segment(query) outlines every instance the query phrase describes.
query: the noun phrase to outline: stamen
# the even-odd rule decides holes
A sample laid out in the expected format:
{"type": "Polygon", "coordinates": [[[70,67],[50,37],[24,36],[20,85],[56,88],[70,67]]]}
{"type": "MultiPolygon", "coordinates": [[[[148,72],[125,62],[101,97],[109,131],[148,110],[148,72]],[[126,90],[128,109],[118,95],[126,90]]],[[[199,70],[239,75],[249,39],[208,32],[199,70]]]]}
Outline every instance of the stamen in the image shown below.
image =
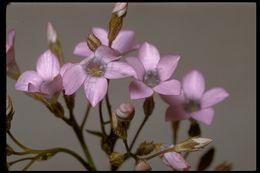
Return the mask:
{"type": "Polygon", "coordinates": [[[92,58],[94,59],[90,60],[86,66],[86,70],[87,74],[89,74],[91,76],[96,77],[100,77],[104,75],[106,68],[106,64],[101,60],[96,58],[92,58]]]}
{"type": "Polygon", "coordinates": [[[160,80],[159,75],[157,70],[150,70],[146,72],[144,76],[144,81],[148,86],[153,87],[159,84],[160,82],[160,80]]]}
{"type": "Polygon", "coordinates": [[[184,108],[186,112],[190,113],[191,112],[195,112],[201,109],[200,103],[198,101],[190,100],[188,103],[184,104],[184,108]]]}

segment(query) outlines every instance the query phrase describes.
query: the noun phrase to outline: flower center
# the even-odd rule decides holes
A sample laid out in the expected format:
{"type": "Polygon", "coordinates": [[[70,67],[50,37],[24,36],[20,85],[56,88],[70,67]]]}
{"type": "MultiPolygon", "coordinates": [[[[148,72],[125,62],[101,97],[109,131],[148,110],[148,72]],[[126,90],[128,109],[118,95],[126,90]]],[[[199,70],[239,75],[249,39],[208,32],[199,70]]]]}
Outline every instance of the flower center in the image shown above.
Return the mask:
{"type": "Polygon", "coordinates": [[[184,107],[185,111],[190,113],[191,112],[195,112],[201,109],[200,107],[200,103],[198,101],[190,100],[188,103],[184,104],[184,107]]]}
{"type": "Polygon", "coordinates": [[[159,84],[160,82],[160,80],[159,75],[157,70],[150,70],[146,72],[144,76],[144,83],[151,87],[153,87],[159,84]]]}
{"type": "Polygon", "coordinates": [[[87,74],[89,74],[91,76],[96,77],[100,77],[104,75],[106,68],[106,64],[103,64],[105,63],[101,60],[96,58],[92,58],[94,59],[90,60],[86,66],[86,70],[87,74]]]}

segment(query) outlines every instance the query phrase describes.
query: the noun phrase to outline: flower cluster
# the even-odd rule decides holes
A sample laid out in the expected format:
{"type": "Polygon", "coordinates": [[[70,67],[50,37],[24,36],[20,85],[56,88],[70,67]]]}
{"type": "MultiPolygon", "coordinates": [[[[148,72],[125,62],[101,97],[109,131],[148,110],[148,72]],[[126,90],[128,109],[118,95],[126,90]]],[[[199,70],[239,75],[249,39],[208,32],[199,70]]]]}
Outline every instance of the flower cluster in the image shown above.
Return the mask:
{"type": "MultiPolygon", "coordinates": [[[[173,122],[189,119],[196,120],[208,125],[212,123],[214,115],[214,110],[212,106],[222,101],[229,96],[228,92],[221,87],[216,87],[205,92],[205,80],[202,73],[195,69],[188,72],[181,81],[171,78],[176,69],[181,58],[181,55],[177,53],[162,55],[156,46],[149,42],[135,43],[135,32],[131,30],[120,30],[121,25],[113,28],[113,20],[121,21],[126,14],[127,3],[118,3],[113,12],[111,27],[114,31],[107,31],[103,28],[95,27],[91,28],[90,33],[96,42],[91,48],[88,41],[81,41],[75,47],[73,53],[78,56],[84,57],[82,60],[76,63],[67,62],[63,63],[60,44],[58,40],[58,36],[56,31],[49,21],[47,31],[47,35],[49,43],[49,49],[45,50],[38,58],[36,64],[36,70],[30,70],[26,71],[21,74],[14,58],[14,45],[15,30],[8,32],[6,47],[7,68],[7,72],[12,73],[13,79],[17,79],[15,86],[16,89],[27,93],[36,93],[48,100],[57,99],[60,93],[63,93],[67,99],[74,94],[83,86],[87,100],[93,108],[104,99],[108,91],[109,80],[121,79],[129,77],[133,80],[129,85],[129,98],[133,100],[140,99],[146,99],[146,101],[152,103],[153,100],[149,99],[153,97],[154,93],[158,93],[162,99],[169,105],[165,114],[165,120],[173,122]],[[129,56],[129,52],[137,52],[137,56],[129,56]],[[54,50],[52,46],[56,46],[54,50]]],[[[118,128],[114,131],[120,135],[125,126],[128,126],[134,115],[134,108],[129,104],[122,104],[117,110],[114,117],[115,118],[113,127],[118,128]]],[[[175,170],[190,170],[191,164],[187,163],[180,153],[173,150],[160,155],[164,163],[175,170]]],[[[151,170],[150,165],[144,160],[139,159],[134,170],[151,170]]],[[[173,145],[161,147],[161,151],[171,148],[173,145]]],[[[120,162],[125,160],[122,155],[120,162]]],[[[124,134],[124,141],[126,137],[124,134]]]]}

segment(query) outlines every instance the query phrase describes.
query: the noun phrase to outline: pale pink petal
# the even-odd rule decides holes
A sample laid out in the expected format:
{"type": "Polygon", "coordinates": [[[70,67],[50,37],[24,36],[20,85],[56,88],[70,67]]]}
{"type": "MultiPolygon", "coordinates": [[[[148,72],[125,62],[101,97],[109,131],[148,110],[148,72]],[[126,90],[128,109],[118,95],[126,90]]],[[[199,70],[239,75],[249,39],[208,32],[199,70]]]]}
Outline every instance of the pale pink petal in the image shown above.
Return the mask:
{"type": "Polygon", "coordinates": [[[183,90],[181,90],[180,95],[164,95],[160,94],[161,97],[163,101],[165,101],[167,104],[172,105],[177,105],[184,104],[186,101],[185,96],[183,92],[183,90]]]}
{"type": "Polygon", "coordinates": [[[185,161],[181,154],[180,154],[176,152],[172,151],[173,152],[168,152],[164,154],[163,153],[162,159],[163,163],[175,170],[180,171],[188,170],[191,166],[190,164],[185,161]]]}
{"type": "Polygon", "coordinates": [[[23,73],[22,73],[18,79],[15,85],[15,87],[18,91],[19,90],[27,92],[29,91],[28,88],[29,83],[31,83],[35,88],[39,88],[39,87],[41,84],[43,80],[37,73],[38,72],[32,71],[27,71],[23,73]]]}
{"type": "Polygon", "coordinates": [[[60,73],[62,77],[63,76],[65,72],[69,69],[75,65],[71,63],[67,63],[65,64],[61,67],[60,73]]]}
{"type": "Polygon", "coordinates": [[[80,56],[87,57],[92,54],[94,53],[89,49],[89,48],[86,41],[85,41],[78,43],[75,47],[73,53],[74,54],[80,56]]]}
{"type": "Polygon", "coordinates": [[[180,105],[172,105],[167,108],[166,113],[165,121],[173,121],[184,120],[190,118],[189,114],[186,113],[182,105],[183,104],[178,104],[180,105]]]}
{"type": "Polygon", "coordinates": [[[133,80],[130,84],[129,87],[130,99],[139,99],[146,98],[152,95],[153,94],[153,90],[142,82],[137,80],[133,80]]]}
{"type": "Polygon", "coordinates": [[[60,70],[60,65],[57,57],[48,49],[42,54],[40,56],[37,61],[36,68],[38,74],[45,80],[51,80],[59,74],[60,70]]]}
{"type": "Polygon", "coordinates": [[[124,31],[120,31],[116,38],[112,43],[112,48],[116,49],[117,50],[121,53],[124,53],[132,49],[134,45],[134,38],[135,34],[134,31],[128,30],[122,30],[124,31]]]}
{"type": "Polygon", "coordinates": [[[160,76],[160,80],[163,81],[167,80],[171,77],[175,70],[177,66],[180,59],[180,55],[176,55],[178,54],[174,55],[167,55],[162,57],[159,62],[157,68],[160,76]]]}
{"type": "Polygon", "coordinates": [[[199,71],[195,70],[191,70],[185,75],[182,82],[182,86],[184,91],[184,93],[187,97],[187,98],[195,100],[200,100],[202,96],[205,89],[205,81],[203,76],[199,71]]]}
{"type": "Polygon", "coordinates": [[[210,108],[206,108],[208,109],[203,109],[199,111],[195,112],[193,112],[191,113],[191,117],[196,120],[200,121],[206,124],[206,125],[210,125],[212,122],[214,115],[214,109],[210,108]]]}
{"type": "Polygon", "coordinates": [[[95,53],[95,57],[100,58],[106,62],[107,63],[111,61],[113,61],[119,59],[120,59],[121,56],[120,56],[118,52],[113,49],[110,48],[106,46],[100,46],[96,49],[95,53]]]}
{"type": "Polygon", "coordinates": [[[6,52],[11,48],[14,46],[15,33],[16,33],[14,29],[11,29],[7,34],[7,38],[6,42],[7,40],[6,45],[6,52]]]}
{"type": "Polygon", "coordinates": [[[108,46],[108,39],[107,37],[108,35],[106,30],[102,28],[98,27],[92,27],[91,30],[92,33],[100,40],[102,44],[108,46]]]}
{"type": "Polygon", "coordinates": [[[158,49],[153,45],[146,42],[142,44],[139,50],[139,58],[141,61],[146,71],[156,68],[158,63],[160,59],[160,55],[158,49]]]}
{"type": "Polygon", "coordinates": [[[160,94],[167,95],[179,95],[181,92],[181,83],[177,80],[173,80],[175,79],[167,81],[162,82],[158,85],[153,88],[153,90],[160,94]]]}
{"type": "Polygon", "coordinates": [[[63,86],[62,85],[62,78],[60,74],[58,75],[51,81],[43,82],[40,87],[40,92],[50,96],[52,96],[58,92],[61,91],[63,86]]]}
{"type": "Polygon", "coordinates": [[[202,97],[201,102],[201,107],[203,108],[207,108],[212,106],[222,101],[228,97],[229,95],[225,89],[218,87],[216,88],[211,89],[207,91],[206,91],[202,97]]]}
{"type": "Polygon", "coordinates": [[[140,60],[136,57],[128,57],[127,59],[126,57],[126,62],[133,67],[136,73],[136,75],[134,77],[140,80],[143,80],[143,78],[145,71],[143,66],[140,60]]]}
{"type": "Polygon", "coordinates": [[[103,77],[95,78],[97,77],[91,77],[85,80],[84,87],[86,96],[90,103],[91,103],[92,107],[95,107],[97,103],[99,103],[105,96],[107,92],[107,79],[103,77]]]}
{"type": "Polygon", "coordinates": [[[41,94],[40,91],[40,86],[35,86],[34,84],[30,83],[28,85],[28,92],[32,93],[36,93],[41,94]]]}
{"type": "Polygon", "coordinates": [[[63,86],[66,95],[70,95],[76,92],[76,90],[78,90],[85,80],[86,78],[86,73],[82,66],[79,64],[77,64],[67,70],[64,74],[63,77],[63,86]]]}
{"type": "Polygon", "coordinates": [[[106,71],[104,76],[109,79],[118,79],[127,77],[136,75],[134,70],[131,66],[126,63],[122,62],[111,62],[107,64],[106,71]]]}

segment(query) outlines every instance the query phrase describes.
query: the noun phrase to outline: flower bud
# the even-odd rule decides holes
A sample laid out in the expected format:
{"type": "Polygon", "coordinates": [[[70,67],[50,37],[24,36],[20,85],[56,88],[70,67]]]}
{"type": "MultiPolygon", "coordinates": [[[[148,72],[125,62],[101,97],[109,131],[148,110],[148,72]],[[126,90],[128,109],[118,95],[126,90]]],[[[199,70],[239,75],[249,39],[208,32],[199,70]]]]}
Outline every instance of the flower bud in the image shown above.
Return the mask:
{"type": "Polygon", "coordinates": [[[152,169],[150,165],[146,162],[142,160],[139,160],[135,166],[134,171],[151,171],[152,169]]]}
{"type": "Polygon", "coordinates": [[[123,139],[126,139],[127,137],[127,129],[129,128],[130,122],[131,121],[123,121],[119,119],[115,113],[112,113],[112,128],[114,133],[119,137],[123,139]]]}
{"type": "Polygon", "coordinates": [[[143,105],[143,108],[145,116],[150,116],[152,113],[154,109],[155,104],[154,101],[153,96],[146,98],[143,105]]]}
{"type": "Polygon", "coordinates": [[[123,163],[124,159],[124,155],[122,153],[114,152],[109,156],[109,159],[112,166],[117,167],[119,166],[123,163]]]}
{"type": "Polygon", "coordinates": [[[100,40],[92,33],[90,34],[89,34],[86,41],[87,41],[87,44],[90,50],[91,49],[93,51],[94,51],[102,44],[100,40]]]}
{"type": "Polygon", "coordinates": [[[48,22],[47,31],[47,37],[48,43],[53,43],[57,42],[57,33],[53,26],[51,22],[48,22]]]}
{"type": "Polygon", "coordinates": [[[178,152],[188,151],[188,152],[192,151],[196,151],[204,147],[213,141],[209,138],[193,137],[191,138],[190,138],[186,140],[181,143],[177,144],[174,148],[175,151],[178,152]]]}
{"type": "Polygon", "coordinates": [[[152,142],[148,142],[144,141],[144,142],[140,144],[136,152],[136,155],[143,156],[141,155],[146,155],[150,153],[156,148],[156,144],[155,144],[152,142]]]}
{"type": "Polygon", "coordinates": [[[112,12],[113,13],[117,14],[118,17],[120,17],[126,14],[128,5],[128,3],[124,2],[122,3],[116,3],[114,8],[112,12]]]}
{"type": "Polygon", "coordinates": [[[123,121],[129,121],[133,119],[135,113],[135,109],[134,108],[131,104],[127,103],[122,103],[116,110],[116,114],[117,118],[123,121]]]}

